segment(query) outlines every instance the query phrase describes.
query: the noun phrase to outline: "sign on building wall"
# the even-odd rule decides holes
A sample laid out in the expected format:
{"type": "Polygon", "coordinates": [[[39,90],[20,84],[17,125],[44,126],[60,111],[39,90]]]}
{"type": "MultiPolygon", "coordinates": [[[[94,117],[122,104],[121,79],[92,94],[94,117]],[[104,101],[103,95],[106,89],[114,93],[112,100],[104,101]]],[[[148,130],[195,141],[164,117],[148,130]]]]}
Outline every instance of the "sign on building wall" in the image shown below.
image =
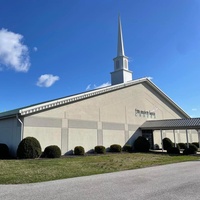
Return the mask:
{"type": "Polygon", "coordinates": [[[156,118],[156,113],[151,111],[143,110],[135,109],[135,116],[140,117],[152,118],[156,118]]]}

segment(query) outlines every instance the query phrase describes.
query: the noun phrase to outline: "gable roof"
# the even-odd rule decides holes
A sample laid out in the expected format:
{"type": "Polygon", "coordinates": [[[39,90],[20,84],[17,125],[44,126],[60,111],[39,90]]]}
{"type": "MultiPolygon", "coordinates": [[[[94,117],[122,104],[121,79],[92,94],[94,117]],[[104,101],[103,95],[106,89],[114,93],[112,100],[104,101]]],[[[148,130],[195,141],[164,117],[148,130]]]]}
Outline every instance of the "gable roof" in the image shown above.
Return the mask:
{"type": "Polygon", "coordinates": [[[26,116],[24,115],[29,115],[34,113],[43,111],[72,103],[78,101],[100,95],[110,92],[128,87],[139,84],[140,83],[146,83],[150,86],[156,91],[165,99],[187,118],[190,118],[188,114],[185,112],[161,90],[148,78],[143,78],[139,79],[115,85],[108,86],[106,87],[93,90],[82,93],[76,94],[74,95],[48,101],[37,104],[32,105],[1,113],[0,114],[0,119],[5,118],[11,117],[17,115],[26,116]]]}

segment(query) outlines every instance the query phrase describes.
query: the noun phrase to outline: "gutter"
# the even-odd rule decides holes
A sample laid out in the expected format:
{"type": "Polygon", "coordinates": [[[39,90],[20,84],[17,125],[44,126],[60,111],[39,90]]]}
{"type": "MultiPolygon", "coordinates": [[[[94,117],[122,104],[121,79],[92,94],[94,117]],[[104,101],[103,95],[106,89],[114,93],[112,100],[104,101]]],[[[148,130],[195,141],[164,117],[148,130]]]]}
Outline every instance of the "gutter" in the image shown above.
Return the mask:
{"type": "Polygon", "coordinates": [[[23,135],[24,125],[20,118],[19,117],[17,113],[16,116],[16,117],[19,122],[20,122],[21,126],[21,141],[23,139],[23,135]]]}

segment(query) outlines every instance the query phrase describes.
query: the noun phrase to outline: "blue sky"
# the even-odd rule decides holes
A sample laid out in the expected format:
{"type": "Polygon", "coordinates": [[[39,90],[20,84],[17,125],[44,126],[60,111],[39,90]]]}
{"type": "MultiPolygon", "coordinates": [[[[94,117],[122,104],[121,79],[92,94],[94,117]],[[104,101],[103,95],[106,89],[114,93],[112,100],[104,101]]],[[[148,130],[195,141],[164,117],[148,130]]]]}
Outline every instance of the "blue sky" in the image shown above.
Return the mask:
{"type": "Polygon", "coordinates": [[[21,0],[17,1],[9,0],[0,0],[0,92],[0,112],[9,110],[85,91],[105,84],[110,83],[110,74],[113,70],[113,59],[117,52],[117,22],[119,12],[121,16],[125,50],[125,55],[129,57],[129,69],[133,71],[133,79],[145,77],[152,77],[152,81],[192,117],[200,117],[200,19],[200,0],[47,0],[21,0]]]}

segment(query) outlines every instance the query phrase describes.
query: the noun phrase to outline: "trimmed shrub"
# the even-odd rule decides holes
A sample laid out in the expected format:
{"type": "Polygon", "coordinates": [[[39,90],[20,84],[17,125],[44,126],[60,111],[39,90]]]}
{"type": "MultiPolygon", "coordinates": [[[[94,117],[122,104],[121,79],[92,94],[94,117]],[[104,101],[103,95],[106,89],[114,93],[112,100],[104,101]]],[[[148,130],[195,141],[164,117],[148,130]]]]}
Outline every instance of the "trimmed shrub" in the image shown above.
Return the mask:
{"type": "MultiPolygon", "coordinates": [[[[180,150],[180,148],[179,144],[176,143],[176,147],[180,150]]],[[[175,145],[174,146],[175,148],[175,145]]]]}
{"type": "Polygon", "coordinates": [[[194,148],[189,147],[189,148],[184,149],[183,154],[185,155],[196,154],[196,152],[194,148]]]}
{"type": "Polygon", "coordinates": [[[140,152],[148,152],[150,148],[150,144],[148,140],[144,137],[142,136],[140,136],[135,140],[134,145],[134,150],[140,152]]]}
{"type": "Polygon", "coordinates": [[[154,150],[159,150],[160,148],[158,144],[155,144],[154,146],[154,150]]]}
{"type": "Polygon", "coordinates": [[[36,138],[32,137],[27,137],[23,139],[19,144],[17,150],[17,157],[21,159],[26,159],[30,158],[30,159],[34,158],[38,158],[41,154],[41,147],[39,142],[36,138]]]}
{"type": "Polygon", "coordinates": [[[180,154],[180,151],[178,147],[170,147],[172,148],[168,148],[167,151],[168,154],[180,154]]]}
{"type": "Polygon", "coordinates": [[[44,151],[42,157],[47,158],[60,158],[61,156],[61,152],[60,148],[56,145],[49,145],[51,146],[47,146],[44,151]]]}
{"type": "Polygon", "coordinates": [[[121,152],[122,150],[122,149],[121,145],[118,144],[114,144],[110,146],[110,152],[121,152]]]}
{"type": "Polygon", "coordinates": [[[189,148],[195,150],[193,151],[198,151],[198,148],[193,144],[189,143],[189,148]]]}
{"type": "Polygon", "coordinates": [[[133,151],[132,145],[127,144],[123,146],[122,151],[126,152],[130,152],[129,153],[133,151]]]}
{"type": "Polygon", "coordinates": [[[94,149],[95,153],[100,154],[105,154],[106,152],[106,150],[104,146],[99,145],[94,147],[96,148],[94,149]]]}
{"type": "Polygon", "coordinates": [[[9,157],[9,149],[7,145],[2,143],[0,143],[0,159],[8,159],[9,157]]]}
{"type": "Polygon", "coordinates": [[[198,148],[199,148],[199,144],[200,143],[196,142],[191,143],[196,146],[198,148]]]}
{"type": "Polygon", "coordinates": [[[179,145],[177,144],[179,143],[174,144],[176,143],[173,143],[173,147],[176,147],[180,149],[179,145]]]}
{"type": "Polygon", "coordinates": [[[163,149],[166,150],[169,148],[172,148],[173,147],[173,143],[172,142],[169,138],[165,138],[162,140],[163,144],[163,149]]]}
{"type": "Polygon", "coordinates": [[[179,148],[182,149],[186,149],[187,147],[188,146],[184,143],[178,143],[179,148]]]}
{"type": "Polygon", "coordinates": [[[85,153],[85,151],[83,147],[81,146],[76,146],[74,149],[74,154],[77,155],[84,155],[85,153]]]}

